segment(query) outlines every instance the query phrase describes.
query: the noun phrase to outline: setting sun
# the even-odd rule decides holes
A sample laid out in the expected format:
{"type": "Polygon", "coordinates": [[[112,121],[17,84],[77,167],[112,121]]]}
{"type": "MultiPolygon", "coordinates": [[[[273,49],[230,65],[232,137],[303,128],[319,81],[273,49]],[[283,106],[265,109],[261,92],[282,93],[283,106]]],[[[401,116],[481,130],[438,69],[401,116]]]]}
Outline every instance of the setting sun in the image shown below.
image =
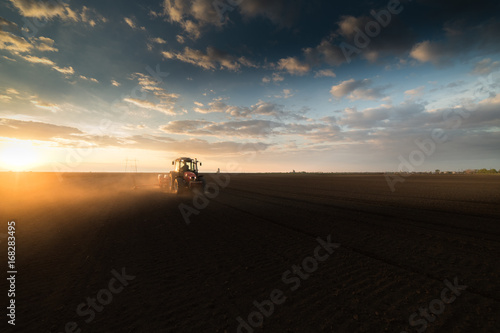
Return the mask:
{"type": "Polygon", "coordinates": [[[13,141],[4,142],[0,149],[0,161],[3,168],[14,171],[23,171],[28,169],[38,164],[39,160],[39,156],[37,151],[32,142],[33,141],[17,140],[11,140],[13,141]]]}

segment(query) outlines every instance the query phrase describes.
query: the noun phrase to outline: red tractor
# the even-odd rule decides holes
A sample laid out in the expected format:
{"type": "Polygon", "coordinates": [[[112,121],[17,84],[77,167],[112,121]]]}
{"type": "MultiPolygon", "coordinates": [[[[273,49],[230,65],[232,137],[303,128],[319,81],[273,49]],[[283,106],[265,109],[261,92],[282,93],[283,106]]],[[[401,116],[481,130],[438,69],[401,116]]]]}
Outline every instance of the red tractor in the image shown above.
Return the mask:
{"type": "Polygon", "coordinates": [[[176,167],[168,174],[158,175],[159,185],[161,189],[167,189],[177,194],[183,193],[181,192],[198,190],[204,192],[206,184],[204,177],[198,173],[198,162],[202,167],[202,163],[197,160],[186,157],[180,157],[171,163],[176,167]]]}

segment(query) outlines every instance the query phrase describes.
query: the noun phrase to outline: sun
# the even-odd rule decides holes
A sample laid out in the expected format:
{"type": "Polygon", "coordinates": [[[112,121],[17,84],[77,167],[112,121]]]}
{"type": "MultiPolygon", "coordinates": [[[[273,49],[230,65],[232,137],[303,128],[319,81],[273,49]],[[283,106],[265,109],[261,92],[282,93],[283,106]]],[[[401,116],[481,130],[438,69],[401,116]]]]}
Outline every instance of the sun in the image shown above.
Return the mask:
{"type": "Polygon", "coordinates": [[[39,161],[39,155],[36,149],[31,141],[21,140],[10,140],[2,143],[0,147],[0,161],[3,167],[6,169],[14,171],[24,171],[32,167],[37,165],[39,161]]]}

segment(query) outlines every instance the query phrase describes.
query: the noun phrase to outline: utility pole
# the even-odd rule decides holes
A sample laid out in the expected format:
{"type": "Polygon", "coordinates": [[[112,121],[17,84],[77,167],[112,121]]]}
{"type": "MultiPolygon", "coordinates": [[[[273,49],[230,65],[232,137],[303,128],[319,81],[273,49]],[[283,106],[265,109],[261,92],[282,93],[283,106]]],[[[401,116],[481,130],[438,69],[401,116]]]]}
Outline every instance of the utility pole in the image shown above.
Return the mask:
{"type": "Polygon", "coordinates": [[[136,174],[137,172],[137,159],[130,159],[128,158],[124,161],[126,162],[125,171],[127,173],[130,166],[131,171],[134,170],[136,174]]]}

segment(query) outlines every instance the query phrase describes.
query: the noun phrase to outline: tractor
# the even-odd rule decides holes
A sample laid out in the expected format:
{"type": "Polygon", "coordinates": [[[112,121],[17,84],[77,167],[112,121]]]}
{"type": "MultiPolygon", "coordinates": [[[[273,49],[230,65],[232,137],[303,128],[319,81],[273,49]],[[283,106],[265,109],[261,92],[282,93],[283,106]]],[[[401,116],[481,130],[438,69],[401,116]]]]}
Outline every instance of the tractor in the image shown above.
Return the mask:
{"type": "Polygon", "coordinates": [[[178,195],[184,192],[189,191],[193,192],[197,190],[204,192],[206,184],[204,177],[198,173],[198,162],[201,167],[203,164],[196,159],[192,159],[188,157],[181,157],[172,162],[175,169],[168,174],[158,175],[159,185],[161,189],[167,189],[178,195]]]}

